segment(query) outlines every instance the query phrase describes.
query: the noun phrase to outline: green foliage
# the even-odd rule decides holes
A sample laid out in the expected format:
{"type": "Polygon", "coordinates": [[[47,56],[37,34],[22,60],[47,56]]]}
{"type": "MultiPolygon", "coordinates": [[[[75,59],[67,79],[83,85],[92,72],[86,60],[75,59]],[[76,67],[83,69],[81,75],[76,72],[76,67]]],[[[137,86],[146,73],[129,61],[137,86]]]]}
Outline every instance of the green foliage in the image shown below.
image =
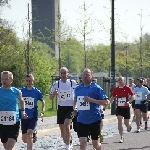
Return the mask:
{"type": "Polygon", "coordinates": [[[91,46],[88,51],[87,56],[87,66],[93,70],[93,72],[108,72],[108,69],[110,65],[110,47],[102,45],[99,45],[95,46],[91,46]]]}
{"type": "Polygon", "coordinates": [[[75,39],[69,39],[71,40],[67,40],[63,42],[65,44],[62,44],[61,49],[61,60],[62,66],[66,66],[69,70],[70,73],[76,73],[80,74],[83,69],[84,64],[83,63],[84,55],[84,51],[82,46],[79,41],[78,41],[75,39]]]}
{"type": "MultiPolygon", "coordinates": [[[[13,72],[14,76],[14,81],[13,85],[17,87],[21,87],[24,86],[24,80],[26,72],[27,67],[26,66],[26,61],[27,42],[25,41],[19,41],[16,37],[15,33],[12,30],[1,27],[0,30],[0,37],[1,35],[0,42],[0,71],[8,70],[13,72]]],[[[51,85],[51,75],[52,75],[56,72],[57,64],[57,60],[51,56],[51,52],[52,50],[48,45],[37,42],[30,44],[29,55],[30,73],[33,73],[35,77],[35,86],[40,89],[43,93],[44,94],[48,93],[51,85]]]]}
{"type": "MultiPolygon", "coordinates": [[[[44,117],[45,115],[45,117],[56,116],[57,114],[56,99],[52,100],[54,101],[49,100],[49,96],[44,96],[45,104],[45,108],[46,106],[45,111],[44,117]]],[[[39,100],[38,103],[39,116],[40,118],[40,113],[42,110],[42,104],[39,100]]]]}

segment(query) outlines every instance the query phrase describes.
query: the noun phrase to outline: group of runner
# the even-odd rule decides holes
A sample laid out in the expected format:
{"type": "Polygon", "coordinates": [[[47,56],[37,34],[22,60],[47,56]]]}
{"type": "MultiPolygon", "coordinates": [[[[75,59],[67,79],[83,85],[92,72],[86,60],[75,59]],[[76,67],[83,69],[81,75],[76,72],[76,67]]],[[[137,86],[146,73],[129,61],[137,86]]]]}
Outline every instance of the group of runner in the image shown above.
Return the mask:
{"type": "Polygon", "coordinates": [[[42,103],[42,108],[41,117],[43,118],[44,113],[45,109],[45,102],[42,93],[38,89],[34,87],[33,82],[34,84],[34,78],[32,74],[28,74],[25,76],[25,80],[26,86],[22,88],[18,89],[10,85],[13,83],[13,76],[12,72],[8,71],[3,71],[1,74],[1,82],[2,86],[0,88],[0,134],[1,142],[2,142],[5,149],[6,150],[12,150],[17,140],[19,134],[20,124],[21,121],[22,138],[23,142],[28,144],[27,145],[27,150],[32,150],[33,144],[36,140],[36,129],[38,117],[38,106],[37,102],[39,99],[42,103]]]}
{"type": "MultiPolygon", "coordinates": [[[[65,144],[67,150],[72,150],[72,141],[71,128],[72,120],[76,121],[73,128],[75,129],[79,138],[80,146],[80,150],[86,150],[87,146],[88,138],[90,136],[93,146],[94,150],[101,150],[101,144],[98,137],[101,137],[102,128],[103,124],[102,123],[104,107],[106,107],[113,103],[114,99],[116,100],[116,114],[118,121],[118,128],[121,138],[119,142],[123,143],[124,140],[123,133],[122,121],[124,117],[124,123],[126,127],[128,132],[130,132],[132,128],[130,120],[131,115],[130,112],[130,106],[134,100],[135,104],[133,107],[135,114],[134,119],[136,120],[137,128],[137,134],[140,130],[141,115],[145,123],[145,130],[147,130],[148,110],[148,102],[150,99],[150,92],[146,86],[144,86],[144,78],[138,78],[136,84],[137,85],[133,84],[133,79],[130,79],[131,82],[129,86],[125,85],[125,81],[123,77],[118,77],[117,81],[118,85],[113,89],[112,95],[109,101],[107,96],[104,91],[96,82],[94,78],[92,70],[88,68],[84,69],[82,73],[82,83],[78,85],[75,80],[68,79],[69,71],[65,66],[60,69],[60,79],[52,84],[50,92],[50,100],[53,100],[56,96],[58,101],[57,116],[57,125],[58,123],[61,132],[61,136],[65,144]]],[[[39,99],[42,103],[42,108],[41,117],[43,118],[45,110],[45,102],[42,93],[38,89],[33,86],[34,78],[32,74],[25,75],[26,86],[20,89],[15,88],[11,86],[13,79],[13,74],[8,71],[3,71],[1,74],[1,80],[2,86],[0,89],[0,136],[5,150],[12,150],[17,140],[19,134],[20,120],[21,118],[22,141],[27,144],[27,150],[32,150],[33,144],[36,140],[36,129],[38,117],[38,106],[37,102],[39,99]]]]}
{"type": "MultiPolygon", "coordinates": [[[[66,150],[71,150],[72,148],[72,138],[70,130],[70,126],[73,119],[78,124],[74,123],[74,128],[79,138],[80,146],[80,150],[86,150],[89,134],[92,141],[93,146],[96,150],[100,150],[101,149],[101,145],[98,139],[99,139],[100,131],[102,127],[100,128],[100,123],[101,125],[102,118],[99,105],[103,105],[105,106],[109,104],[108,98],[102,88],[97,84],[96,84],[93,76],[93,72],[89,69],[85,69],[82,73],[82,83],[77,86],[76,82],[73,80],[68,79],[69,71],[66,67],[62,67],[60,70],[60,80],[56,81],[53,85],[50,92],[50,98],[52,101],[56,95],[58,100],[57,122],[59,125],[61,131],[61,135],[66,146],[66,150]],[[73,118],[77,116],[77,120],[73,118]]],[[[103,110],[102,107],[101,110],[103,110]]]]}
{"type": "Polygon", "coordinates": [[[134,111],[133,121],[135,121],[137,126],[137,130],[134,132],[139,133],[141,129],[142,119],[143,118],[144,123],[145,121],[145,130],[147,130],[147,122],[149,117],[148,116],[148,105],[150,98],[150,92],[146,84],[145,86],[144,78],[137,78],[136,83],[135,85],[133,82],[135,80],[131,79],[133,78],[129,79],[129,85],[126,85],[125,82],[124,77],[119,77],[117,81],[118,85],[114,89],[112,93],[112,98],[111,96],[110,103],[114,102],[113,101],[115,97],[117,106],[116,109],[116,114],[118,121],[118,128],[121,138],[119,142],[122,143],[124,142],[123,132],[122,121],[123,117],[124,119],[124,123],[127,128],[127,131],[130,132],[132,128],[130,120],[131,115],[130,111],[130,107],[132,103],[133,113],[134,111]]]}

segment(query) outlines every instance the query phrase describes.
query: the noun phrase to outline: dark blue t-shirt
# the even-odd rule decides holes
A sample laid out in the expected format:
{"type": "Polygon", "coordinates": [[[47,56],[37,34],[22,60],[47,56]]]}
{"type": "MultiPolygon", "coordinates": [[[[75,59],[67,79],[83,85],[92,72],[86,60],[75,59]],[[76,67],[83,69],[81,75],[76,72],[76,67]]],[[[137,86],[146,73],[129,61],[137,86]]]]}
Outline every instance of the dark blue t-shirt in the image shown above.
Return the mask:
{"type": "MultiPolygon", "coordinates": [[[[24,87],[20,89],[22,93],[22,97],[24,98],[25,102],[25,111],[28,116],[28,119],[33,118],[38,118],[38,103],[37,105],[38,100],[43,101],[44,99],[42,94],[41,91],[34,87],[33,86],[31,90],[29,90],[25,87],[24,87]]],[[[21,119],[23,119],[22,117],[21,119]]]]}
{"type": "Polygon", "coordinates": [[[103,89],[98,85],[95,83],[91,83],[91,85],[87,87],[84,87],[84,84],[82,84],[77,87],[76,86],[75,93],[75,98],[77,101],[78,116],[77,121],[78,122],[85,124],[90,124],[94,122],[100,121],[102,120],[101,115],[99,109],[99,105],[94,103],[87,103],[83,102],[83,97],[86,96],[87,96],[94,99],[99,100],[103,100],[108,98],[105,93],[103,89]]]}

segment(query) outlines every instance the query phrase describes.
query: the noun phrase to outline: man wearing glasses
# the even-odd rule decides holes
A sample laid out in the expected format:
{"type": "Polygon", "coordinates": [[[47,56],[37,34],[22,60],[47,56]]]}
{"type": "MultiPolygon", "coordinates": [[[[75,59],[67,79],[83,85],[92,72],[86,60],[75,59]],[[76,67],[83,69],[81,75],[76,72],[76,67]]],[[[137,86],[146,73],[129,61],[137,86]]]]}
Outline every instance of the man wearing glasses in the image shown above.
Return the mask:
{"type": "Polygon", "coordinates": [[[44,98],[40,90],[35,87],[34,86],[34,76],[31,74],[27,74],[25,78],[26,86],[20,89],[25,102],[25,112],[27,113],[28,117],[27,119],[21,118],[21,125],[22,135],[22,139],[24,143],[27,143],[27,150],[32,150],[33,144],[36,140],[36,136],[34,132],[37,125],[38,117],[38,100],[40,100],[42,104],[42,110],[41,114],[42,120],[43,122],[43,117],[45,109],[45,103],[44,98]]]}
{"type": "Polygon", "coordinates": [[[74,89],[75,89],[77,85],[75,81],[76,80],[72,80],[68,79],[69,71],[66,67],[62,67],[60,70],[60,80],[59,80],[55,82],[54,83],[50,91],[50,100],[53,100],[57,95],[58,102],[57,119],[57,124],[59,124],[60,129],[61,133],[61,137],[62,137],[64,142],[66,145],[66,150],[70,150],[72,149],[71,140],[72,142],[71,136],[70,127],[72,120],[73,105],[74,95],[74,89]]]}
{"type": "Polygon", "coordinates": [[[113,103],[115,97],[116,99],[117,105],[116,110],[116,114],[118,121],[118,127],[119,133],[121,137],[121,138],[119,142],[119,143],[123,143],[124,139],[123,137],[123,133],[122,120],[124,116],[124,123],[127,128],[127,131],[130,132],[132,128],[130,122],[130,101],[134,100],[134,94],[130,87],[126,85],[125,84],[124,77],[120,76],[117,81],[118,81],[118,86],[114,88],[110,102],[111,103],[113,103]]]}

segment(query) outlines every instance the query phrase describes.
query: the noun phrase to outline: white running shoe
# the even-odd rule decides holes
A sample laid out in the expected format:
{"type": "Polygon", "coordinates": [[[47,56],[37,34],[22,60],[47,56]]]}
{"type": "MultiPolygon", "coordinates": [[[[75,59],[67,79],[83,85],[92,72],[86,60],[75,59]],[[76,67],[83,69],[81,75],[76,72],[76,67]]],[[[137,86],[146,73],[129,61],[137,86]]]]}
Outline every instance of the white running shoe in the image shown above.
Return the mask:
{"type": "Polygon", "coordinates": [[[141,128],[137,129],[136,133],[140,133],[140,129],[141,128]]]}
{"type": "Polygon", "coordinates": [[[73,144],[71,142],[70,147],[71,150],[73,149],[73,144]]]}
{"type": "Polygon", "coordinates": [[[124,142],[124,138],[122,136],[119,142],[119,143],[123,143],[124,142]]]}

